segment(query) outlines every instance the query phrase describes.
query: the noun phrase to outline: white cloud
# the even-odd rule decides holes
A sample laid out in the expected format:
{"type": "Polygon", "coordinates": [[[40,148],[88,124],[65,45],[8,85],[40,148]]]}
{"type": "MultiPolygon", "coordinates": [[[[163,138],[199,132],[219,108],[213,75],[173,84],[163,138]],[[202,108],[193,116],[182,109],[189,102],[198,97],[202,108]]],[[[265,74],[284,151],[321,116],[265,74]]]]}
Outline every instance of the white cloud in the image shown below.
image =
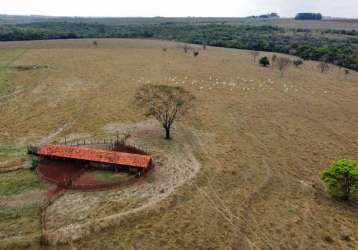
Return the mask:
{"type": "Polygon", "coordinates": [[[48,15],[71,16],[245,16],[253,14],[261,14],[271,12],[277,12],[283,16],[293,16],[298,12],[308,11],[321,12],[327,16],[358,17],[358,0],[263,0],[223,0],[219,1],[189,0],[174,1],[162,0],[154,0],[150,1],[140,0],[121,1],[115,0],[103,0],[99,1],[81,0],[59,0],[55,1],[43,0],[1,0],[1,5],[0,12],[6,14],[37,14],[48,15]]]}

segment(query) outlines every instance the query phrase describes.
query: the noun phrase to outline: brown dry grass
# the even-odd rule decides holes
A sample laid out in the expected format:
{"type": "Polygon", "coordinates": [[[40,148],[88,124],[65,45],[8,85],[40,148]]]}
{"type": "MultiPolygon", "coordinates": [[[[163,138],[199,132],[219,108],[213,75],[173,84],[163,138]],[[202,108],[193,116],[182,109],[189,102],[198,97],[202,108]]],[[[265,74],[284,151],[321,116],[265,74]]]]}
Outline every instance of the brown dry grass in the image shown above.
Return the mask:
{"type": "MultiPolygon", "coordinates": [[[[55,248],[104,249],[304,249],[343,249],[356,248],[358,228],[357,208],[333,201],[327,196],[317,174],[333,160],[341,158],[358,158],[358,110],[358,74],[353,72],[344,80],[344,72],[333,66],[328,74],[320,74],[316,62],[308,62],[300,69],[290,68],[283,79],[277,70],[255,66],[249,53],[237,50],[213,48],[201,52],[196,59],[177,49],[175,43],[135,40],[99,40],[99,48],[93,48],[90,40],[73,40],[69,41],[49,41],[0,44],[0,48],[10,50],[19,48],[26,49],[25,53],[15,61],[16,65],[38,64],[49,68],[29,71],[12,71],[9,78],[14,90],[22,90],[2,103],[0,126],[0,138],[2,144],[21,148],[28,143],[49,138],[59,141],[63,135],[70,134],[74,137],[86,135],[99,137],[110,132],[104,129],[117,122],[122,123],[138,122],[144,119],[132,105],[135,89],[146,82],[174,84],[180,84],[194,93],[198,100],[196,110],[181,124],[197,129],[202,141],[193,145],[196,158],[200,160],[202,168],[194,182],[181,187],[173,194],[150,209],[143,210],[124,219],[70,245],[59,246],[55,248]],[[162,52],[163,47],[169,48],[167,53],[162,52]],[[351,241],[342,239],[348,234],[351,241]]],[[[127,204],[116,204],[112,202],[108,209],[122,209],[127,204]]],[[[180,129],[177,135],[179,144],[189,140],[180,136],[180,129]]],[[[162,148],[164,140],[158,139],[155,143],[162,148]]]]}

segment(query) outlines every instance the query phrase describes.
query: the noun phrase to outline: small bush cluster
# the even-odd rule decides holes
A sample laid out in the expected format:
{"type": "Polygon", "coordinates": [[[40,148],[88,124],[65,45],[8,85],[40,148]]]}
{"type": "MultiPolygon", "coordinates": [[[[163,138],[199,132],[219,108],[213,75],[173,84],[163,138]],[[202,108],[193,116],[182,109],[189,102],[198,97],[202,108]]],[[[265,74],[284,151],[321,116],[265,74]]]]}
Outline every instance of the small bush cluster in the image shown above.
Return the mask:
{"type": "Polygon", "coordinates": [[[300,67],[298,66],[303,65],[303,60],[299,59],[297,59],[293,61],[293,65],[296,67],[300,67]]]}
{"type": "Polygon", "coordinates": [[[260,65],[264,67],[266,67],[270,65],[270,61],[269,61],[268,57],[264,56],[266,57],[262,57],[259,62],[260,65]]]}
{"type": "Polygon", "coordinates": [[[34,170],[38,167],[39,161],[40,160],[36,157],[33,157],[31,160],[31,169],[34,170]]]}
{"type": "Polygon", "coordinates": [[[321,178],[326,185],[329,192],[332,196],[346,201],[350,200],[352,196],[358,193],[358,161],[354,160],[339,160],[334,162],[331,166],[321,172],[321,178]]]}

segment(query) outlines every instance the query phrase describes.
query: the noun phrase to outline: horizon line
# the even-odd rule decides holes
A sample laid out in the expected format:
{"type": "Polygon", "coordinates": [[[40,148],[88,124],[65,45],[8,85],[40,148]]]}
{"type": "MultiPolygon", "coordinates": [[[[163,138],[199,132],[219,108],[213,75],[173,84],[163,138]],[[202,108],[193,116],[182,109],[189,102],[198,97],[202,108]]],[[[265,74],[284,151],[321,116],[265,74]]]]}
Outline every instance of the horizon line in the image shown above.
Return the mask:
{"type": "MultiPolygon", "coordinates": [[[[58,15],[36,14],[12,14],[0,13],[0,16],[6,16],[33,17],[64,18],[227,18],[231,19],[236,18],[246,18],[254,16],[266,15],[264,14],[254,15],[254,14],[246,16],[89,16],[73,15],[75,16],[68,15],[70,16],[62,15],[58,15]]],[[[340,19],[358,19],[358,17],[350,17],[328,16],[324,16],[323,14],[323,18],[340,19]]],[[[293,19],[296,17],[292,16],[279,16],[281,17],[275,19],[293,19]]],[[[303,12],[301,13],[306,13],[307,12],[303,12]]],[[[300,13],[302,12],[299,12],[296,14],[300,13]]],[[[266,13],[269,14],[271,13],[266,13]]],[[[276,18],[271,18],[274,19],[276,18]]]]}

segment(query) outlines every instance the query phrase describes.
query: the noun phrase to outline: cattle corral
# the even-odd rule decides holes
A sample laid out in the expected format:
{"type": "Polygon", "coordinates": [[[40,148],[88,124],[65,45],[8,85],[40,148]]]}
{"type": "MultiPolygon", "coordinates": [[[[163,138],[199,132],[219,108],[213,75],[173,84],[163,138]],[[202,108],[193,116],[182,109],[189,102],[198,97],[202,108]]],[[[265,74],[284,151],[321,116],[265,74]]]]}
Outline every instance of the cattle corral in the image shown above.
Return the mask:
{"type": "Polygon", "coordinates": [[[120,175],[112,174],[121,172],[123,176],[128,176],[124,179],[134,179],[129,176],[134,176],[138,177],[143,175],[154,166],[153,159],[147,153],[132,146],[128,146],[121,142],[116,141],[112,144],[96,144],[71,146],[67,145],[43,145],[39,147],[28,146],[28,153],[36,156],[40,159],[36,169],[38,174],[42,179],[55,184],[63,189],[90,190],[104,189],[118,186],[124,184],[122,179],[107,181],[97,179],[95,174],[98,170],[116,176],[120,175]]]}
{"type": "MultiPolygon", "coordinates": [[[[71,140],[110,137],[118,132],[131,134],[130,143],[150,150],[157,164],[144,178],[136,179],[133,184],[100,192],[79,192],[70,190],[56,199],[46,211],[46,234],[51,243],[67,243],[75,239],[71,244],[57,245],[54,249],[118,248],[127,249],[135,248],[160,249],[164,246],[173,249],[215,249],[238,248],[285,249],[314,248],[341,249],[354,248],[357,244],[357,207],[343,206],[328,198],[317,173],[337,158],[355,158],[357,154],[357,139],[358,74],[353,71],[346,79],[342,70],[334,66],[325,74],[320,73],[316,62],[306,61],[301,68],[290,67],[283,78],[275,68],[262,68],[252,63],[252,56],[246,51],[208,47],[195,59],[178,48],[176,43],[148,40],[97,39],[98,47],[94,49],[91,40],[50,41],[2,43],[0,48],[8,53],[12,65],[49,65],[42,68],[25,71],[8,70],[7,77],[12,84],[4,98],[0,99],[2,105],[0,125],[1,159],[7,166],[21,163],[24,156],[26,145],[46,139],[47,143],[59,143],[65,134],[71,140]],[[164,141],[160,124],[152,120],[145,120],[132,105],[136,89],[146,83],[158,83],[184,87],[195,95],[199,103],[193,113],[175,126],[172,142],[164,141]],[[350,241],[343,240],[342,234],[350,236],[350,241]],[[168,48],[163,54],[162,47],[168,48]]],[[[38,239],[42,229],[38,216],[43,194],[48,188],[39,184],[35,173],[21,170],[15,173],[0,174],[2,189],[6,188],[0,199],[3,216],[1,222],[0,245],[15,249],[24,248],[30,244],[34,249],[39,248],[38,239]],[[12,189],[11,181],[22,182],[23,189],[12,189]],[[14,212],[21,208],[21,218],[14,212]]],[[[270,58],[272,54],[262,53],[270,58]]]]}

